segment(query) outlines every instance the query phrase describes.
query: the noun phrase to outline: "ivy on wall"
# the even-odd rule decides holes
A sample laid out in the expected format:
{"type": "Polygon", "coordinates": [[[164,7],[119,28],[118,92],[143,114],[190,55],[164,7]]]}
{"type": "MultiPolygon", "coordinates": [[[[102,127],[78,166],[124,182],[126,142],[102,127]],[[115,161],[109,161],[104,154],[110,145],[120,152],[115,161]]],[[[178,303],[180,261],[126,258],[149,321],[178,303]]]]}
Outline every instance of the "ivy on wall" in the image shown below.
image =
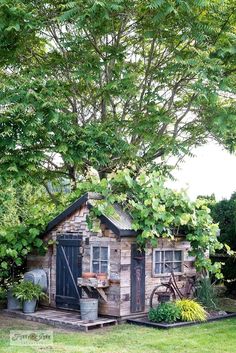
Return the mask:
{"type": "Polygon", "coordinates": [[[218,240],[217,236],[219,232],[218,224],[214,223],[205,201],[201,199],[191,202],[188,198],[185,192],[180,192],[170,189],[165,186],[166,179],[162,173],[155,171],[150,173],[143,171],[136,176],[135,170],[129,169],[125,169],[109,175],[107,179],[103,179],[100,181],[95,177],[89,182],[82,183],[78,190],[82,193],[88,190],[97,192],[104,196],[103,200],[96,201],[92,210],[91,216],[89,221],[91,227],[94,223],[94,221],[100,214],[116,214],[112,205],[117,202],[133,217],[133,229],[138,232],[137,240],[140,246],[144,247],[149,243],[154,246],[157,246],[159,238],[167,238],[172,239],[179,234],[185,234],[187,239],[191,244],[191,248],[190,255],[195,256],[195,265],[198,270],[206,270],[216,274],[218,278],[222,277],[220,263],[212,264],[211,260],[206,256],[207,252],[213,253],[224,246],[218,240]]]}

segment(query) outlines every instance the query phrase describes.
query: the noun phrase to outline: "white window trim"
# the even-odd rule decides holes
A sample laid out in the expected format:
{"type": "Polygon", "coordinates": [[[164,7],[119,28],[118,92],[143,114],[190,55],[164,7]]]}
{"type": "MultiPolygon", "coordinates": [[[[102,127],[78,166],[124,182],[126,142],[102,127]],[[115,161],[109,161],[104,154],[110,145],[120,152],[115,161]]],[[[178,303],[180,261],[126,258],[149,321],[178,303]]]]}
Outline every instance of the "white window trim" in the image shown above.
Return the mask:
{"type": "MultiPolygon", "coordinates": [[[[170,272],[166,273],[155,273],[155,252],[158,251],[181,251],[182,256],[181,267],[181,272],[174,272],[175,275],[183,275],[184,257],[184,250],[179,248],[154,248],[152,254],[152,277],[166,277],[170,276],[171,273],[170,272]]],[[[175,262],[174,260],[173,262],[175,262]]]]}
{"type": "Polygon", "coordinates": [[[108,261],[107,259],[108,265],[108,272],[107,270],[108,277],[109,279],[110,273],[110,247],[109,245],[97,244],[92,244],[90,250],[90,272],[93,272],[93,248],[96,247],[100,247],[98,248],[104,247],[108,248],[108,261]]]}

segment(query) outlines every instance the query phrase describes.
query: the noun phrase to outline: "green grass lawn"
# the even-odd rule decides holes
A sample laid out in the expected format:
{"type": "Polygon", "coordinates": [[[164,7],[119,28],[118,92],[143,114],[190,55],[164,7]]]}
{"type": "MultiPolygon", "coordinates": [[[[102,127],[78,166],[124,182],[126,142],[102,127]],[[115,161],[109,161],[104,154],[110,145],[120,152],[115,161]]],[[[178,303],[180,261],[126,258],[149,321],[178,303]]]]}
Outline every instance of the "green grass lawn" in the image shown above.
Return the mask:
{"type": "Polygon", "coordinates": [[[7,353],[49,352],[62,353],[138,353],[199,353],[231,353],[236,352],[236,319],[229,319],[215,323],[204,324],[190,327],[172,329],[168,331],[163,331],[155,329],[129,325],[125,324],[110,328],[96,330],[88,333],[74,332],[57,329],[53,329],[52,327],[40,324],[7,317],[0,314],[0,353],[7,353]],[[54,342],[52,348],[46,347],[18,347],[9,345],[9,336],[10,330],[40,330],[39,329],[54,330],[54,342]]]}

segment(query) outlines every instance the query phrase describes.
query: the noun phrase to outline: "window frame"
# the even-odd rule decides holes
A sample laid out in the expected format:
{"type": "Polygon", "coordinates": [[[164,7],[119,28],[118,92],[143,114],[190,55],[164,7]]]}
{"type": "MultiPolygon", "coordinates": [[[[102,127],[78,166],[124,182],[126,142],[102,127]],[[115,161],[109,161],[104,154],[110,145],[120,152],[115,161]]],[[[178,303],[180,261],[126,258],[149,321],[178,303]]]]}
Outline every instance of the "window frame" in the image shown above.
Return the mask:
{"type": "MultiPolygon", "coordinates": [[[[173,253],[176,251],[180,251],[181,253],[181,261],[171,261],[172,263],[176,262],[180,262],[181,264],[181,272],[174,272],[175,275],[181,275],[183,274],[184,258],[184,250],[179,248],[155,248],[154,250],[153,248],[152,259],[152,276],[155,277],[163,277],[170,276],[171,272],[161,273],[156,273],[155,270],[155,266],[157,262],[155,260],[155,255],[157,251],[161,252],[172,251],[173,253]]],[[[164,261],[164,263],[167,262],[171,262],[169,261],[164,261]]],[[[158,262],[161,263],[162,263],[162,261],[158,262]]]]}
{"type": "MultiPolygon", "coordinates": [[[[109,245],[96,244],[92,244],[90,250],[90,272],[94,272],[93,269],[93,260],[94,262],[93,255],[93,249],[96,248],[106,248],[108,249],[107,256],[108,256],[107,261],[107,272],[106,272],[109,278],[110,272],[110,249],[109,245]]],[[[101,268],[101,259],[99,255],[99,261],[98,259],[99,265],[99,271],[101,268]]],[[[100,256],[101,254],[101,249],[100,251],[100,256]]],[[[102,272],[97,272],[100,273],[102,272]]]]}

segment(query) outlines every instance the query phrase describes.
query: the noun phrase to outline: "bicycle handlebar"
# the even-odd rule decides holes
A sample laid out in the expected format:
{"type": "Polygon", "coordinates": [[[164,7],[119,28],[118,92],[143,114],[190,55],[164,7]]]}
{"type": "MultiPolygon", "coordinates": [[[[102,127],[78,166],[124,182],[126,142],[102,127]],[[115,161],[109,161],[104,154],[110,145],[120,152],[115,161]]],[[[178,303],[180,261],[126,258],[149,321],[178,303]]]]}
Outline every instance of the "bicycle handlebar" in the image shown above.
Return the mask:
{"type": "MultiPolygon", "coordinates": [[[[172,267],[165,263],[165,267],[170,268],[174,268],[172,267]]],[[[189,266],[183,263],[184,267],[189,268],[189,266]]],[[[179,267],[175,267],[174,269],[178,268],[179,267]]]]}
{"type": "MultiPolygon", "coordinates": [[[[172,272],[178,268],[178,266],[174,267],[173,266],[169,266],[169,265],[165,263],[165,267],[169,269],[170,271],[171,272],[172,272]]],[[[184,267],[188,268],[190,267],[185,264],[184,265],[183,263],[184,267]]]]}

